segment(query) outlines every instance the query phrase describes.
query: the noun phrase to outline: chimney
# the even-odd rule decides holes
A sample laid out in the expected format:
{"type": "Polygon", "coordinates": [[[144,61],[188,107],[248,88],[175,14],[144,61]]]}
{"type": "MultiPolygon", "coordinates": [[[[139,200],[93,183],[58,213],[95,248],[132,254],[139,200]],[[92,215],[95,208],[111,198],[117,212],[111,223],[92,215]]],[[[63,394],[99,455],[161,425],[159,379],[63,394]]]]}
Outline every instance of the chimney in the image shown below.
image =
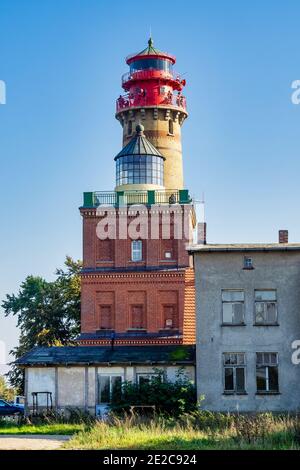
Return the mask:
{"type": "Polygon", "coordinates": [[[197,226],[197,242],[198,244],[205,245],[206,243],[206,222],[199,222],[197,226]]]}
{"type": "Polygon", "coordinates": [[[280,244],[284,243],[288,243],[288,230],[279,230],[279,242],[280,244]]]}

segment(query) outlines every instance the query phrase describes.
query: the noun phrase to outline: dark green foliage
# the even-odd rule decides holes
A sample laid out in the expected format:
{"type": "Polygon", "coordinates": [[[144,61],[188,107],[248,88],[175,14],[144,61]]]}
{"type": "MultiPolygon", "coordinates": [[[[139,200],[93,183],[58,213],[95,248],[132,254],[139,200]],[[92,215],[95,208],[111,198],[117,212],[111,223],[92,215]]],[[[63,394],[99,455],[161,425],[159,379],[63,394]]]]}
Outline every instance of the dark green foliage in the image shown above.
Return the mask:
{"type": "Polygon", "coordinates": [[[117,385],[112,395],[111,409],[115,412],[129,411],[132,406],[142,406],[146,407],[155,405],[155,412],[175,416],[195,410],[196,406],[196,390],[194,385],[186,378],[181,371],[177,376],[175,382],[169,381],[164,375],[162,371],[157,371],[157,377],[153,378],[151,382],[139,385],[131,382],[127,382],[117,385]]]}
{"type": "MultiPolygon", "coordinates": [[[[17,317],[17,325],[20,329],[19,345],[10,353],[17,359],[36,346],[51,346],[70,345],[79,333],[80,309],[80,285],[79,272],[81,268],[81,262],[73,260],[67,256],[65,263],[66,270],[58,269],[56,273],[56,279],[51,282],[37,276],[29,276],[23,281],[17,294],[7,295],[2,304],[5,316],[13,315],[17,317]]],[[[23,394],[23,371],[12,365],[12,369],[8,374],[9,381],[19,392],[23,394]]]]}

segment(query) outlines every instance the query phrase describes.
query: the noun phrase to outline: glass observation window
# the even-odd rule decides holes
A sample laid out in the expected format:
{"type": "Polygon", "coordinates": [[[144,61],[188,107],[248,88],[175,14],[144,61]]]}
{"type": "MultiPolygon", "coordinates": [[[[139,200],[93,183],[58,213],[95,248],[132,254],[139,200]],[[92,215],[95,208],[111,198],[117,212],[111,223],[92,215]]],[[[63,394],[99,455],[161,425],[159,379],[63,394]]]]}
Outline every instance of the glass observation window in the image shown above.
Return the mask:
{"type": "Polygon", "coordinates": [[[126,156],[118,158],[116,162],[116,180],[117,186],[127,184],[154,184],[163,186],[164,171],[163,158],[157,156],[145,155],[136,155],[134,156],[126,156]]]}
{"type": "Polygon", "coordinates": [[[151,58],[147,59],[143,59],[137,60],[131,63],[130,66],[130,73],[134,73],[141,70],[159,70],[171,73],[172,75],[173,66],[172,62],[170,60],[166,59],[158,59],[151,58]]]}

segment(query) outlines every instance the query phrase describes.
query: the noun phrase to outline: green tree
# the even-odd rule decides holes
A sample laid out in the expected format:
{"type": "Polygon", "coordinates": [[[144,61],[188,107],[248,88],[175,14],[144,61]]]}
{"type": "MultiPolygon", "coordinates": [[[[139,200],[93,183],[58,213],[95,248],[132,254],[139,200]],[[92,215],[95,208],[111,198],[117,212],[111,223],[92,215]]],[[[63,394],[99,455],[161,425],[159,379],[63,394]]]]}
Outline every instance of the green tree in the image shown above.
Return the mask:
{"type": "MultiPolygon", "coordinates": [[[[17,294],[7,295],[2,305],[6,317],[12,315],[17,317],[17,325],[20,329],[19,345],[10,352],[17,359],[36,346],[49,346],[72,345],[80,329],[80,280],[79,273],[82,265],[80,261],[75,261],[70,257],[66,257],[64,269],[56,269],[56,280],[49,282],[38,276],[29,276],[23,281],[17,294]]],[[[23,371],[12,364],[11,370],[8,374],[10,384],[23,393],[24,386],[23,371]]]]}
{"type": "Polygon", "coordinates": [[[4,377],[2,376],[0,376],[0,400],[1,398],[8,401],[13,401],[14,399],[15,394],[15,390],[7,385],[7,384],[4,377]]]}

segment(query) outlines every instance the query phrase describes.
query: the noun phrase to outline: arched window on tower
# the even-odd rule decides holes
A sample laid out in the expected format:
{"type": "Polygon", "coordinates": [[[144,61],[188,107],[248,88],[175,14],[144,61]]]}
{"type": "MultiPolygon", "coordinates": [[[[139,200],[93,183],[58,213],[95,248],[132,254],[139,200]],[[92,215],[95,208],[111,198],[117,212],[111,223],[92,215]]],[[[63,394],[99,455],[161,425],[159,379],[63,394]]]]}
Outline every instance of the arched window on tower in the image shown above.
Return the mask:
{"type": "Polygon", "coordinates": [[[168,133],[171,135],[175,134],[174,133],[174,131],[173,120],[171,119],[170,118],[168,122],[169,124],[169,129],[168,133]]]}

